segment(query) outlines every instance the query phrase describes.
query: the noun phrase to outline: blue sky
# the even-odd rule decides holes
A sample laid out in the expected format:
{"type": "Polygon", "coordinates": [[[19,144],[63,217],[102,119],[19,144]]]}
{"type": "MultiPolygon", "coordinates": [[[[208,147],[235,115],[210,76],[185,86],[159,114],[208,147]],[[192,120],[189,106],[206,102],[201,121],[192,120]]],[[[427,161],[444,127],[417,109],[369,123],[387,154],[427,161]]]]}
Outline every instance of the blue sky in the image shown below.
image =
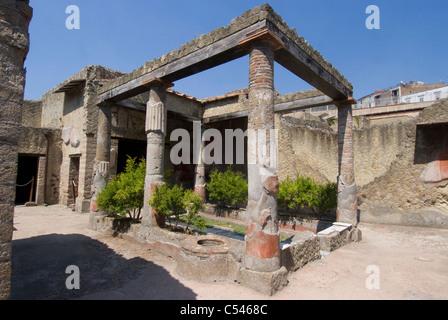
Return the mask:
{"type": "MultiPolygon", "coordinates": [[[[291,28],[295,27],[299,35],[303,37],[344,75],[354,85],[354,97],[358,99],[374,91],[394,86],[401,81],[422,81],[426,83],[448,82],[448,65],[447,61],[448,43],[446,16],[448,12],[448,1],[444,0],[273,0],[172,0],[168,1],[138,0],[31,0],[30,4],[34,9],[34,15],[30,26],[31,46],[25,65],[28,73],[24,99],[38,99],[47,91],[88,65],[100,65],[124,72],[130,72],[146,62],[176,49],[200,35],[230,23],[231,19],[256,6],[269,3],[291,28]],[[68,30],[64,24],[68,16],[65,12],[68,5],[77,5],[80,10],[80,30],[68,30]],[[380,30],[368,30],[364,24],[369,15],[365,11],[370,4],[380,8],[380,30]]],[[[223,94],[248,85],[248,56],[176,82],[173,89],[201,98],[223,94]]],[[[276,90],[283,94],[309,89],[309,85],[277,64],[275,70],[275,80],[276,90]]]]}

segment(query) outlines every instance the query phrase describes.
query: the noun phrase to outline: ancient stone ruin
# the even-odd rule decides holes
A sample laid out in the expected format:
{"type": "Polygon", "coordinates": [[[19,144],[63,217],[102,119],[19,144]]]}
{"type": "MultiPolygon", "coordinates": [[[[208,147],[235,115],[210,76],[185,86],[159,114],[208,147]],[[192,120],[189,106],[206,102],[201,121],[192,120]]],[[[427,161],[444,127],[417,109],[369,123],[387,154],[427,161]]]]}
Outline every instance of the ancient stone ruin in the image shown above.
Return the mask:
{"type": "MultiPolygon", "coordinates": [[[[342,223],[340,231],[348,231],[344,238],[357,240],[360,236],[357,226],[357,206],[354,170],[352,105],[355,101],[352,97],[352,85],[315,50],[292,30],[287,25],[267,4],[246,12],[240,17],[232,20],[231,24],[202,36],[174,51],[146,64],[137,70],[107,83],[98,91],[97,102],[99,109],[96,156],[93,175],[91,204],[92,214],[96,212],[95,197],[97,192],[103,188],[109,177],[111,126],[111,110],[115,104],[146,94],[146,113],[145,130],[147,137],[147,172],[145,184],[145,198],[142,226],[152,230],[163,224],[148,202],[155,187],[162,184],[166,160],[165,146],[170,119],[169,89],[175,81],[249,54],[249,86],[247,92],[247,103],[242,110],[205,118],[206,110],[199,105],[194,115],[187,109],[176,110],[177,116],[186,121],[200,121],[207,124],[225,119],[247,117],[247,130],[275,130],[275,119],[274,60],[315,87],[320,92],[316,96],[295,100],[294,104],[278,106],[282,112],[332,103],[338,106],[339,176],[339,192],[337,222],[342,223]]],[[[235,268],[239,282],[271,294],[286,284],[287,268],[282,264],[277,207],[278,182],[276,157],[267,162],[250,161],[259,151],[256,144],[248,143],[247,154],[247,171],[249,190],[246,218],[246,231],[244,253],[240,260],[240,266],[235,268]]],[[[181,254],[183,274],[189,264],[195,265],[227,255],[226,250],[210,251],[202,256],[214,256],[208,259],[195,260],[200,253],[201,244],[211,240],[190,240],[195,244],[184,246],[181,254]]],[[[204,178],[203,167],[197,165],[194,184],[199,194],[203,194],[204,178]]],[[[274,141],[270,141],[267,154],[270,148],[278,149],[274,141]]],[[[224,244],[223,240],[217,240],[216,248],[224,244]]]]}
{"type": "MultiPolygon", "coordinates": [[[[26,202],[40,205],[63,204],[80,213],[90,214],[90,227],[137,241],[146,248],[174,258],[178,261],[178,274],[199,281],[234,281],[271,295],[287,284],[287,276],[307,263],[352,241],[361,240],[359,221],[447,227],[447,123],[448,113],[446,99],[427,107],[416,117],[385,124],[376,124],[374,118],[353,116],[353,88],[349,81],[301,37],[267,4],[245,12],[227,25],[197,38],[127,74],[100,66],[88,66],[50,90],[37,101],[23,101],[23,62],[29,49],[27,29],[32,13],[27,1],[9,1],[0,5],[0,18],[8,28],[0,32],[1,58],[5,66],[0,85],[0,169],[5,178],[0,183],[0,250],[0,297],[8,297],[13,205],[26,202]],[[245,162],[234,164],[235,169],[247,174],[249,187],[247,208],[227,215],[245,222],[246,237],[238,240],[227,237],[210,235],[194,237],[170,233],[162,227],[166,221],[148,203],[156,187],[162,185],[164,172],[172,169],[174,181],[194,190],[207,201],[206,179],[213,169],[223,169],[226,165],[201,161],[175,164],[170,160],[170,152],[176,147],[170,136],[179,127],[192,134],[199,125],[201,134],[207,128],[223,133],[228,129],[247,131],[247,139],[241,142],[245,162]],[[335,217],[331,222],[287,221],[282,220],[277,204],[278,183],[298,171],[322,183],[333,182],[338,184],[338,202],[335,217]],[[141,224],[123,225],[104,215],[97,206],[97,196],[109,180],[123,170],[127,155],[147,158],[143,215],[141,224]],[[239,58],[249,55],[248,87],[215,97],[199,99],[175,90],[176,81],[239,58]],[[275,91],[274,61],[316,89],[282,95],[275,91]],[[336,123],[332,128],[323,118],[299,111],[333,104],[336,123]],[[280,234],[286,230],[298,231],[288,243],[280,242],[280,234]],[[275,136],[267,134],[262,147],[257,144],[257,132],[276,132],[275,136]],[[34,185],[31,194],[27,188],[22,196],[20,186],[30,182],[34,185]],[[257,161],[260,154],[271,155],[263,161],[257,161]]],[[[200,138],[191,142],[191,150],[198,149],[201,155],[208,145],[200,138]]]]}

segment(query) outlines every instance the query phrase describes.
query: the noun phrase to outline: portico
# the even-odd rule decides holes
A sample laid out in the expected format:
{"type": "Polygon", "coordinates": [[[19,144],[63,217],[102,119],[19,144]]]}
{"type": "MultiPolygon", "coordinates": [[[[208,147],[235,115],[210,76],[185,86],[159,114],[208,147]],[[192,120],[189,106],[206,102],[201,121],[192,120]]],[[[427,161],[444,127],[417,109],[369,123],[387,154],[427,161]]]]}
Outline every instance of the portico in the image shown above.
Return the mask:
{"type": "MultiPolygon", "coordinates": [[[[108,122],[107,105],[126,101],[136,96],[146,96],[147,172],[145,183],[145,204],[142,224],[151,227],[160,227],[164,223],[151,208],[148,201],[155,187],[163,183],[166,129],[168,121],[167,112],[170,108],[166,100],[167,91],[176,81],[249,54],[249,71],[248,108],[239,111],[211,117],[204,117],[204,110],[198,109],[195,117],[187,110],[180,112],[184,119],[208,124],[224,119],[247,117],[248,130],[275,130],[275,114],[335,103],[339,111],[339,176],[338,221],[353,225],[351,238],[358,239],[357,222],[356,185],[354,173],[354,162],[351,105],[355,103],[351,84],[328,62],[281,19],[268,4],[245,12],[241,17],[233,19],[230,25],[215,30],[194,40],[178,49],[148,63],[136,70],[104,85],[98,97],[104,123],[108,122]],[[317,89],[314,95],[275,105],[274,87],[274,60],[317,89]]],[[[274,158],[267,162],[247,163],[249,198],[247,210],[244,268],[252,275],[270,273],[282,277],[277,212],[277,197],[278,189],[277,164],[274,158]]],[[[107,176],[107,154],[97,152],[96,176],[103,178],[101,183],[94,179],[95,190],[100,189],[107,176]]],[[[196,165],[195,190],[205,198],[204,167],[202,161],[196,165]]],[[[108,131],[106,125],[99,125],[97,140],[107,146],[107,142],[102,142],[108,131]]],[[[248,144],[247,159],[258,153],[256,144],[248,144]]],[[[276,148],[276,144],[268,139],[267,148],[276,148]]]]}

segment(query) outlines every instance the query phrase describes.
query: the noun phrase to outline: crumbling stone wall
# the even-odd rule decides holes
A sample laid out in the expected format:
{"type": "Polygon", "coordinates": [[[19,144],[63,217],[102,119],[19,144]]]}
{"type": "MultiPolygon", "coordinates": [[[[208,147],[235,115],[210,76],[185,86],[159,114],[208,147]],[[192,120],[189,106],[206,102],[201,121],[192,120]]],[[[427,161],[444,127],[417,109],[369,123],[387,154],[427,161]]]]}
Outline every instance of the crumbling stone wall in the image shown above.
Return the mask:
{"type": "Polygon", "coordinates": [[[28,28],[32,15],[32,10],[29,6],[29,1],[5,0],[0,3],[0,59],[1,63],[0,72],[0,174],[1,178],[0,183],[0,299],[8,299],[10,292],[11,262],[11,244],[13,228],[13,220],[16,176],[17,172],[18,141],[20,135],[21,111],[24,96],[25,72],[23,67],[29,48],[29,39],[28,28]]]}
{"type": "Polygon", "coordinates": [[[317,117],[306,119],[300,119],[288,116],[278,117],[279,141],[278,146],[279,160],[278,173],[280,181],[284,180],[288,177],[295,178],[297,174],[309,177],[320,183],[332,182],[336,182],[338,174],[338,146],[337,133],[335,132],[317,117]]]}
{"type": "MultiPolygon", "coordinates": [[[[354,130],[355,174],[358,188],[357,193],[361,221],[415,225],[436,225],[442,227],[448,227],[448,175],[443,171],[448,160],[448,125],[448,100],[443,100],[427,108],[417,117],[405,122],[398,122],[381,125],[366,126],[354,130]],[[433,183],[424,183],[424,172],[435,170],[440,180],[433,183]]],[[[325,122],[316,117],[312,120],[284,116],[279,119],[280,126],[279,143],[279,172],[280,180],[285,179],[287,175],[294,178],[296,173],[310,177],[321,183],[337,181],[337,132],[333,131],[325,122]]]]}
{"type": "Polygon", "coordinates": [[[204,118],[214,117],[226,114],[248,110],[248,100],[247,93],[240,93],[242,94],[237,94],[221,99],[211,100],[205,100],[204,105],[204,118]]]}
{"type": "Polygon", "coordinates": [[[97,92],[103,83],[123,74],[100,66],[88,66],[43,95],[40,101],[41,109],[40,126],[52,133],[49,149],[49,163],[47,167],[45,202],[49,204],[59,203],[68,205],[73,203],[70,176],[70,157],[80,156],[80,167],[78,181],[78,198],[76,202],[76,211],[81,212],[88,212],[91,189],[93,169],[93,162],[95,157],[97,120],[98,116],[98,108],[96,104],[97,92]]]}

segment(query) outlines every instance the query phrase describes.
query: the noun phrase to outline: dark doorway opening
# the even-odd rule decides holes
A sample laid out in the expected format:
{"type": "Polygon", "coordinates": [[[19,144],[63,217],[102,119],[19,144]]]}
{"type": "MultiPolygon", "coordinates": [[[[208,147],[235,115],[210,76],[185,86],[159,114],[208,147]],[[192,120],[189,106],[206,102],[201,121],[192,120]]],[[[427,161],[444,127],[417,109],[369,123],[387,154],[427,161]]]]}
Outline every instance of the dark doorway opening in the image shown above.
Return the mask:
{"type": "Polygon", "coordinates": [[[126,166],[126,162],[129,156],[132,158],[137,158],[138,161],[142,158],[146,158],[147,141],[132,140],[124,139],[119,139],[118,144],[117,168],[117,174],[124,172],[126,166]]]}
{"type": "Polygon", "coordinates": [[[38,169],[39,157],[37,156],[19,155],[18,160],[18,165],[16,185],[16,190],[15,205],[22,205],[28,202],[35,202],[36,200],[37,179],[38,173],[38,169]]]}
{"type": "Polygon", "coordinates": [[[69,180],[69,201],[68,206],[73,205],[75,204],[78,193],[79,174],[80,162],[80,158],[79,154],[74,156],[70,156],[69,180]]]}
{"type": "Polygon", "coordinates": [[[416,137],[414,159],[414,164],[427,164],[434,161],[439,160],[447,160],[445,159],[440,159],[440,154],[446,152],[448,149],[448,123],[442,123],[440,124],[418,125],[416,131],[416,137]]]}

